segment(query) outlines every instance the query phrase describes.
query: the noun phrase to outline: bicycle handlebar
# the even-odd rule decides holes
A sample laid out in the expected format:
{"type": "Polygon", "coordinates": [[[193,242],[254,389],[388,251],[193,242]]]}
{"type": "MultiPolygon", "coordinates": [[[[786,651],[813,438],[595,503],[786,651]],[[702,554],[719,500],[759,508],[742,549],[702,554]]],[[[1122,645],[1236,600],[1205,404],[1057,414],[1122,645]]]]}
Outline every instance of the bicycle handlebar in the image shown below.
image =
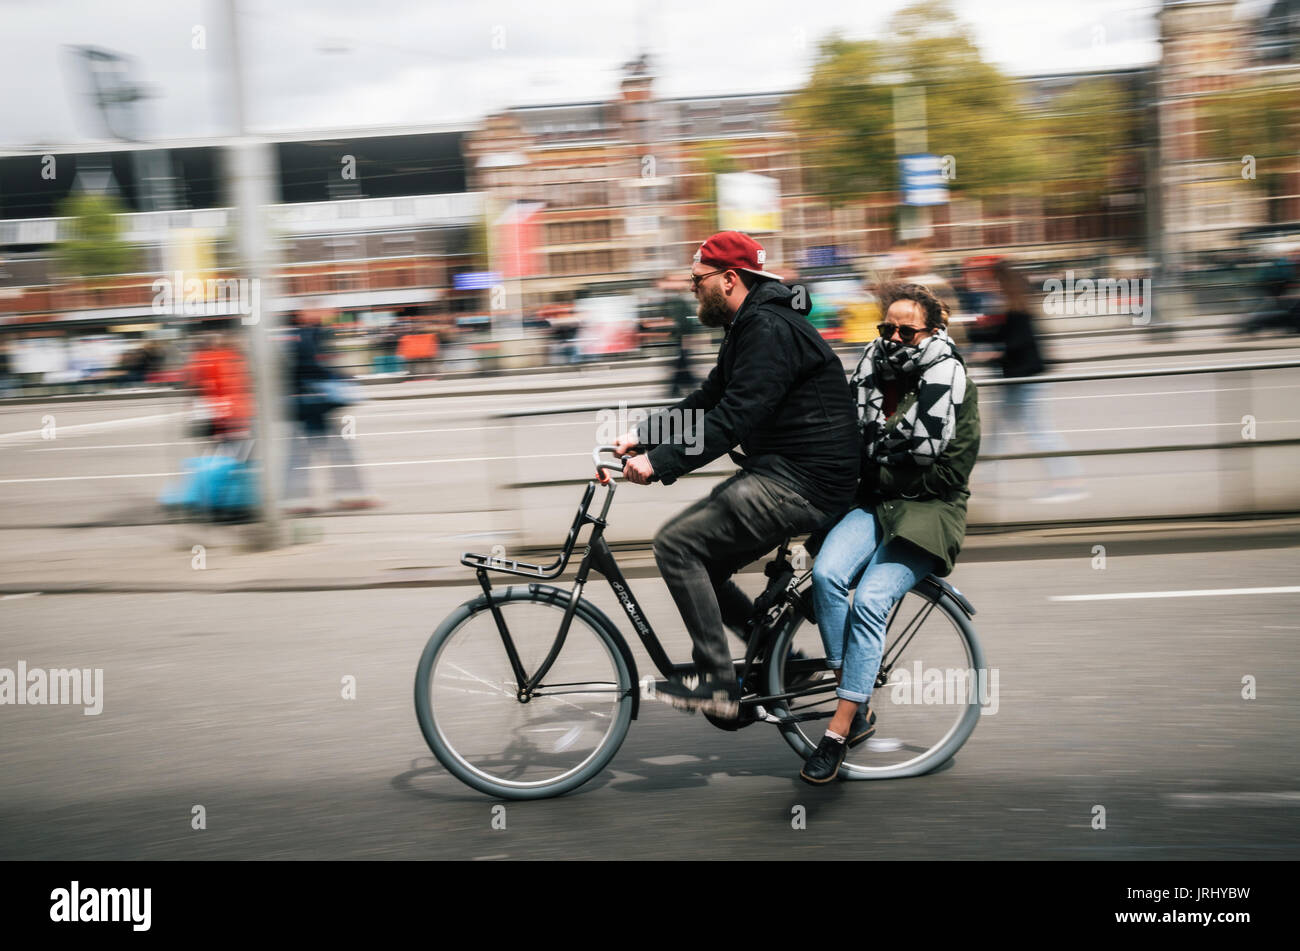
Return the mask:
{"type": "Polygon", "coordinates": [[[622,473],[627,459],[632,457],[626,455],[622,456],[616,455],[616,446],[598,446],[593,449],[592,456],[599,480],[604,485],[605,479],[600,475],[605,471],[622,473]],[[600,455],[605,452],[615,454],[615,458],[619,459],[618,465],[601,461],[600,455]]]}

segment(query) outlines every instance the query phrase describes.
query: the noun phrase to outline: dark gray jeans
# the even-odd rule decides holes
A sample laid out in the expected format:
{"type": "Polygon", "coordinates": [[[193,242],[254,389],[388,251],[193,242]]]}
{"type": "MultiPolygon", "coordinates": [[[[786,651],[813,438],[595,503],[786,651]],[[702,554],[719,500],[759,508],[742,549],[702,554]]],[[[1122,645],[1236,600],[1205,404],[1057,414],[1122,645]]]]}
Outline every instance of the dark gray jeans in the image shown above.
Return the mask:
{"type": "Polygon", "coordinates": [[[734,678],[731,654],[723,624],[740,633],[752,610],[752,602],[730,578],[738,569],[771,551],[785,538],[814,531],[832,518],[793,490],[764,475],[743,471],[717,486],[709,496],[693,504],[662,527],[653,541],[656,561],[694,643],[693,657],[699,671],[734,678]]]}

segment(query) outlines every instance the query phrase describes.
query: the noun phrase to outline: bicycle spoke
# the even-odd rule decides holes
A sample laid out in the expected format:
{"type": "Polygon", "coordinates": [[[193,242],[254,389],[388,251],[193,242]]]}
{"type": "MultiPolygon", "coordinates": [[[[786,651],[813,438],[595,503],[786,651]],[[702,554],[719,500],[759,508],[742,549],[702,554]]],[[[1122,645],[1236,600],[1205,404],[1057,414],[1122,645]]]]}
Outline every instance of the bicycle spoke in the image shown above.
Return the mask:
{"type": "Polygon", "coordinates": [[[513,659],[503,650],[497,617],[487,610],[476,611],[445,635],[431,663],[428,687],[434,734],[430,742],[441,760],[445,756],[492,789],[532,787],[563,783],[608,748],[611,731],[627,729],[629,690],[622,685],[618,660],[611,646],[583,616],[575,614],[564,643],[548,673],[548,679],[521,702],[515,671],[536,671],[554,647],[564,606],[553,599],[504,599],[498,606],[500,621],[509,628],[513,659]]]}
{"type": "MultiPolygon", "coordinates": [[[[876,718],[874,735],[849,750],[842,768],[848,778],[885,778],[922,773],[942,763],[967,737],[980,716],[975,684],[978,651],[964,616],[921,589],[908,592],[889,612],[878,680],[870,692],[870,707],[876,718]]],[[[766,707],[781,720],[779,731],[801,756],[808,756],[820,740],[825,721],[834,715],[839,703],[833,681],[826,686],[827,696],[800,695],[784,686],[793,679],[796,684],[812,670],[825,665],[823,645],[815,625],[797,618],[774,638],[774,657],[780,657],[779,666],[767,671],[767,692],[786,697],[766,707]]]]}
{"type": "Polygon", "coordinates": [[[484,685],[492,688],[505,696],[515,698],[514,694],[496,684],[475,675],[454,664],[449,662],[449,666],[454,669],[465,675],[464,679],[480,683],[484,685]]]}
{"type": "Polygon", "coordinates": [[[936,605],[936,602],[926,600],[913,618],[904,629],[895,641],[893,645],[887,646],[885,654],[882,658],[881,669],[886,671],[892,668],[898,655],[905,649],[933,610],[936,605]],[[892,649],[893,659],[888,656],[892,649]]]}

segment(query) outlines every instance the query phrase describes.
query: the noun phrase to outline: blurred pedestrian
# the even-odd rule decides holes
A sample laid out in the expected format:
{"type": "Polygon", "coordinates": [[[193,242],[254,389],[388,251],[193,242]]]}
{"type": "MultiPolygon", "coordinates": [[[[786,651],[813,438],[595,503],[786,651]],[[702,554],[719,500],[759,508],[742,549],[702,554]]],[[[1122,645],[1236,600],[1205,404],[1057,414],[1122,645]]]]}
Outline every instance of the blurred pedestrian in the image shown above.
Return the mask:
{"type": "Polygon", "coordinates": [[[562,311],[549,319],[552,330],[552,335],[559,361],[566,366],[578,363],[580,358],[577,342],[580,325],[571,305],[566,305],[562,311]]]}
{"type": "Polygon", "coordinates": [[[382,328],[373,338],[374,355],[372,365],[374,374],[394,374],[399,372],[403,369],[401,360],[398,354],[400,343],[400,334],[396,326],[390,323],[382,328]]]}
{"type": "Polygon", "coordinates": [[[253,397],[247,361],[228,320],[209,322],[197,335],[194,350],[183,376],[195,393],[195,409],[191,418],[190,435],[209,441],[203,454],[184,460],[184,476],[165,487],[159,499],[164,506],[215,521],[245,521],[256,517],[257,497],[255,480],[248,461],[252,448],[253,397]]]}
{"type": "Polygon", "coordinates": [[[373,507],[378,503],[364,492],[350,444],[354,437],[341,426],[331,424],[331,416],[345,406],[357,401],[356,386],[327,363],[325,357],[327,332],[322,325],[323,310],[313,307],[299,312],[294,319],[294,332],[291,339],[290,378],[291,403],[296,430],[292,440],[286,484],[286,504],[290,514],[309,514],[314,512],[307,466],[320,454],[327,457],[339,509],[361,509],[373,507]]]}
{"type": "Polygon", "coordinates": [[[669,327],[670,341],[673,351],[673,361],[669,379],[670,396],[674,399],[679,399],[691,392],[699,385],[690,363],[691,357],[690,339],[696,326],[692,323],[696,308],[686,296],[686,282],[669,275],[660,280],[657,286],[664,295],[661,316],[672,323],[669,327]]]}
{"type": "Polygon", "coordinates": [[[1005,259],[997,258],[970,274],[974,290],[980,294],[985,311],[967,333],[971,342],[989,347],[978,357],[995,364],[1004,378],[1020,380],[999,387],[1002,409],[996,424],[987,431],[986,448],[992,456],[1005,452],[1009,435],[1023,435],[1036,452],[1062,453],[1043,459],[1051,481],[1048,491],[1032,498],[1031,502],[1056,503],[1078,501],[1087,497],[1078,462],[1068,454],[1066,442],[1053,427],[1045,402],[1051,385],[1022,381],[1042,374],[1046,368],[1035,323],[1035,311],[1030,283],[1005,259]]]}
{"type": "Polygon", "coordinates": [[[250,379],[246,359],[228,326],[219,323],[201,333],[186,373],[187,381],[196,392],[199,405],[196,415],[195,434],[208,437],[219,443],[251,439],[251,420],[253,413],[250,379]]]}
{"type": "Polygon", "coordinates": [[[434,361],[438,352],[438,338],[429,326],[412,324],[407,333],[402,336],[397,347],[397,354],[405,364],[412,375],[432,375],[434,368],[434,361]]]}
{"type": "Polygon", "coordinates": [[[1256,333],[1274,329],[1300,333],[1300,288],[1297,284],[1297,274],[1296,259],[1280,253],[1261,270],[1258,281],[1262,300],[1246,321],[1245,332],[1256,333]]]}

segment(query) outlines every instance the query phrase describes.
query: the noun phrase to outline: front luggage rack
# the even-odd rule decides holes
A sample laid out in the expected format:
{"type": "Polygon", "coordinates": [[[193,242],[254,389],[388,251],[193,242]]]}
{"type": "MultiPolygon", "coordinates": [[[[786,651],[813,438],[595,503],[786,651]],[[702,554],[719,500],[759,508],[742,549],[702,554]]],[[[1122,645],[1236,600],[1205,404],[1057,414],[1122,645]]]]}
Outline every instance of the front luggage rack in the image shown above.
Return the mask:
{"type": "Polygon", "coordinates": [[[563,558],[549,566],[541,566],[495,555],[465,552],[461,557],[461,564],[480,570],[484,569],[509,573],[528,577],[551,578],[563,571],[563,562],[568,560],[563,558]]]}
{"type": "Polygon", "coordinates": [[[486,584],[486,571],[497,571],[531,578],[552,579],[559,577],[567,567],[581,529],[586,523],[603,527],[615,490],[615,482],[604,473],[621,471],[621,466],[601,462],[600,453],[613,451],[614,447],[600,446],[593,449],[593,461],[607,491],[599,517],[588,514],[598,482],[593,481],[587,484],[583,497],[560,552],[551,564],[543,566],[511,559],[496,555],[466,552],[461,555],[461,564],[476,570],[482,583],[486,584]]]}

